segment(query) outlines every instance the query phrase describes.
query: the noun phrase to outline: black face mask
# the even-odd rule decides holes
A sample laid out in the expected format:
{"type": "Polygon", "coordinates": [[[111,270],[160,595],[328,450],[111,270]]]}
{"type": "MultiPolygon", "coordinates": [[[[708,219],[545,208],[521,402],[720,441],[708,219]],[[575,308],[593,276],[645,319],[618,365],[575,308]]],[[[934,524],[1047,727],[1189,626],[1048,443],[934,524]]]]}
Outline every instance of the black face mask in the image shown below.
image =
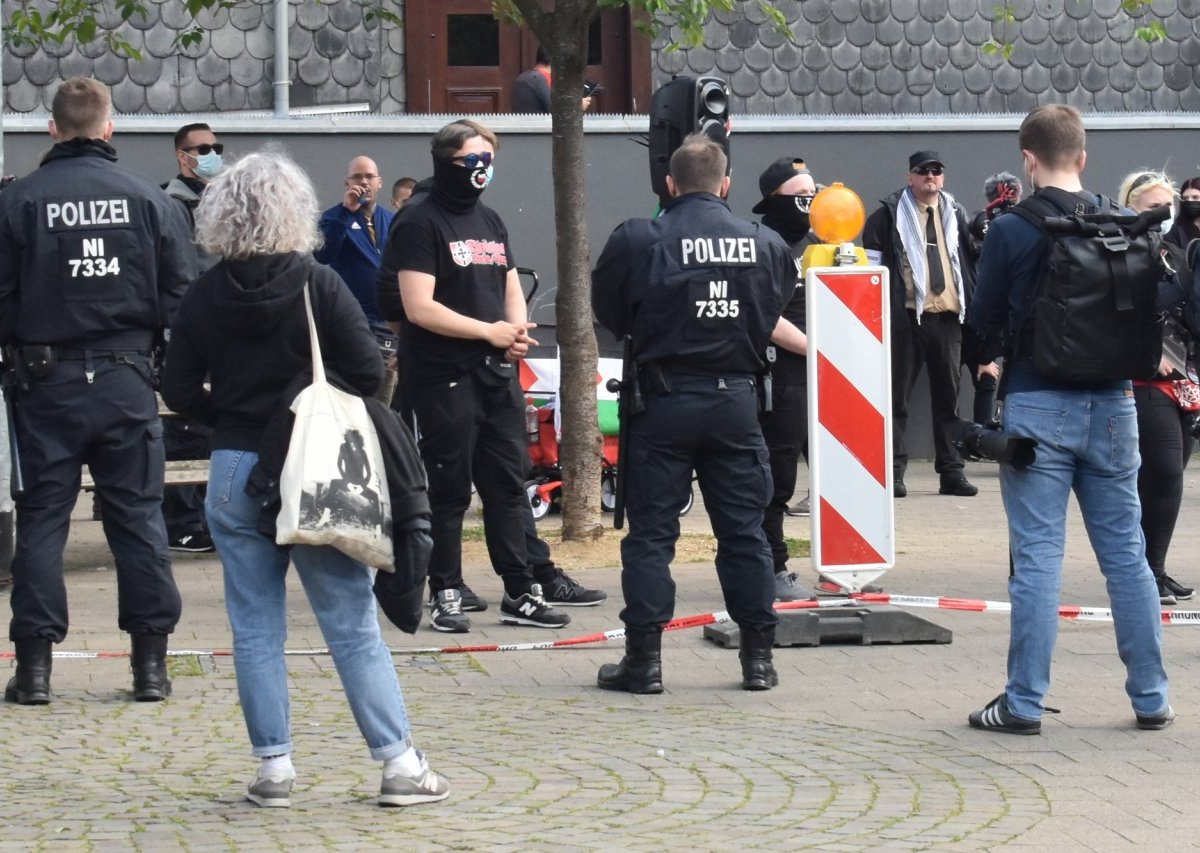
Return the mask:
{"type": "Polygon", "coordinates": [[[1180,204],[1180,218],[1191,220],[1193,219],[1200,218],[1200,200],[1183,200],[1180,204]]]}
{"type": "Polygon", "coordinates": [[[807,234],[810,228],[809,207],[812,197],[802,196],[775,195],[767,198],[767,210],[764,217],[770,226],[778,229],[789,242],[794,242],[807,234]]]}
{"type": "Polygon", "coordinates": [[[449,160],[435,160],[434,168],[432,196],[444,206],[452,210],[461,211],[468,210],[476,204],[490,179],[490,170],[480,165],[473,169],[449,160]]]}

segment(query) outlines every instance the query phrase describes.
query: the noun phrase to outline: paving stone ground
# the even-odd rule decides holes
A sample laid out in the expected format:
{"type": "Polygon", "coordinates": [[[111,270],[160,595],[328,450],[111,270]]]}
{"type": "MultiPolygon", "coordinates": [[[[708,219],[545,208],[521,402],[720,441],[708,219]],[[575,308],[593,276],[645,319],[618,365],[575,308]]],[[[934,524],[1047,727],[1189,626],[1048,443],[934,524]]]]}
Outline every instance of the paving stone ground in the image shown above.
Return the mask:
{"type": "MultiPolygon", "coordinates": [[[[387,627],[418,744],[454,785],[451,798],[439,804],[385,811],[374,804],[380,773],[359,737],[328,656],[300,653],[289,658],[297,783],[291,810],[261,810],[242,799],[254,767],[241,720],[231,659],[219,653],[172,657],[175,695],[165,704],[129,703],[127,659],[56,659],[53,703],[45,708],[0,707],[0,850],[664,850],[1091,850],[1196,848],[1197,760],[1197,627],[1167,627],[1166,648],[1178,723],[1163,733],[1135,730],[1109,623],[1062,623],[1050,705],[1060,708],[1036,738],[989,735],[968,729],[965,716],[1001,691],[1008,627],[1004,615],[914,610],[955,633],[951,645],[793,648],[776,652],[781,687],[763,694],[740,691],[737,653],[706,642],[697,629],[669,633],[664,641],[667,693],[654,698],[607,693],[593,687],[597,666],[620,656],[617,644],[500,653],[430,654],[413,651],[447,646],[540,641],[619,627],[619,571],[613,566],[576,571],[576,577],[612,594],[602,607],[572,609],[573,624],[559,632],[499,626],[495,608],[473,616],[472,634],[444,636],[426,627],[411,637],[387,627]]],[[[897,502],[898,564],[882,581],[890,592],[1006,600],[1007,561],[995,467],[979,465],[968,472],[982,489],[974,500],[937,496],[935,476],[922,464],[907,476],[911,497],[897,502]]],[[[112,561],[81,503],[69,551],[72,631],[61,651],[125,651],[125,639],[116,631],[112,561]]],[[[229,648],[218,560],[207,554],[175,560],[186,609],[172,647],[217,652],[229,648]]],[[[1062,591],[1064,603],[1105,606],[1104,586],[1076,517],[1062,591]]],[[[678,566],[680,616],[722,609],[712,565],[678,566]]],[[[1196,524],[1200,478],[1190,473],[1172,570],[1183,581],[1198,581],[1196,524]]],[[[290,648],[301,652],[324,645],[298,584],[291,597],[290,648]]],[[[473,588],[497,602],[501,587],[485,565],[467,571],[473,588]]],[[[699,504],[684,524],[702,530],[707,520],[699,504]]],[[[790,535],[808,536],[808,519],[789,519],[790,535]]]]}

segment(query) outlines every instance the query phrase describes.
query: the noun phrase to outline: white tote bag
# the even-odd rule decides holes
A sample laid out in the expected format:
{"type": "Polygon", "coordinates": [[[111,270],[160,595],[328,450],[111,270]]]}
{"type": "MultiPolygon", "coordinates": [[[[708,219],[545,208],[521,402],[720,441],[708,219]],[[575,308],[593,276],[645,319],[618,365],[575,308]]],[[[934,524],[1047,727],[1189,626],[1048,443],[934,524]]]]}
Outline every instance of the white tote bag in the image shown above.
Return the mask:
{"type": "Polygon", "coordinates": [[[277,544],[329,545],[370,566],[394,571],[391,509],[379,439],[362,399],[334,388],[326,379],[308,285],[304,294],[313,358],[313,383],[296,396],[291,409],[296,416],[280,481],[281,508],[277,523],[277,544]]]}

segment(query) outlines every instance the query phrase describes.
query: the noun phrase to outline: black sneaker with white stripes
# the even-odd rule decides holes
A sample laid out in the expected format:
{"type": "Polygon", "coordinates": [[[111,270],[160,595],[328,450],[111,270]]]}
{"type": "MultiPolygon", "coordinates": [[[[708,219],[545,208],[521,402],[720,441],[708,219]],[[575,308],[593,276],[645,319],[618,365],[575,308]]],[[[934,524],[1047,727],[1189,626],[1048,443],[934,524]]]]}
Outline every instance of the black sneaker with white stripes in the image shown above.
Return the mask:
{"type": "Polygon", "coordinates": [[[515,600],[504,594],[500,608],[500,623],[511,625],[521,625],[546,628],[561,628],[570,623],[570,616],[558,610],[548,604],[542,596],[542,588],[540,584],[531,584],[530,590],[515,600]]]}
{"type": "Polygon", "coordinates": [[[1041,720],[1023,720],[1013,715],[1008,708],[1005,694],[1002,693],[979,711],[969,714],[969,724],[972,728],[1003,733],[1027,735],[1040,735],[1041,720]]]}

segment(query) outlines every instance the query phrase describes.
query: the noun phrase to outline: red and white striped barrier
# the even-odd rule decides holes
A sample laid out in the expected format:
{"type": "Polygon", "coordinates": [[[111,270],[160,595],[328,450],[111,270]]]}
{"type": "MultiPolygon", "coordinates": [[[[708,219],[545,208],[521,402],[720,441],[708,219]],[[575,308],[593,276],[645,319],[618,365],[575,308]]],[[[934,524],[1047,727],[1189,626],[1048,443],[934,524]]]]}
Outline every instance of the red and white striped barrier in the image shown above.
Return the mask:
{"type": "MultiPolygon", "coordinates": [[[[776,603],[773,609],[780,611],[858,607],[864,605],[887,605],[972,612],[1010,613],[1012,608],[1009,602],[958,598],[856,593],[844,597],[776,603]]],[[[620,628],[576,637],[529,643],[411,648],[394,648],[389,651],[395,656],[524,651],[544,650],[601,643],[625,638],[625,629],[620,628]]],[[[727,611],[715,612],[676,618],[664,626],[664,631],[676,631],[732,621],[727,611]]],[[[1058,608],[1059,617],[1071,621],[1112,622],[1111,609],[1064,605],[1058,608]]],[[[127,651],[110,652],[54,651],[54,659],[121,659],[130,657],[127,651]]],[[[1163,625],[1200,625],[1200,610],[1176,610],[1162,612],[1163,625]]],[[[215,657],[232,657],[232,650],[200,650],[174,649],[167,652],[170,657],[206,656],[215,657]]],[[[327,656],[328,648],[285,649],[286,656],[327,656]]],[[[15,653],[0,651],[0,660],[13,660],[15,653]]]]}
{"type": "Polygon", "coordinates": [[[806,273],[808,341],[810,466],[812,507],[812,557],[815,570],[848,590],[857,590],[888,571],[895,563],[892,452],[890,339],[888,273],[883,266],[812,267],[806,273]]]}
{"type": "MultiPolygon", "coordinates": [[[[918,608],[931,608],[956,611],[1010,613],[1012,609],[1010,602],[944,597],[930,597],[895,595],[886,593],[876,594],[857,593],[850,596],[854,601],[864,604],[879,604],[918,608]]],[[[1089,621],[1112,622],[1112,609],[1066,605],[1058,607],[1058,617],[1070,621],[1089,621]]],[[[1200,611],[1190,610],[1163,610],[1162,615],[1163,625],[1200,625],[1200,611]]]]}

